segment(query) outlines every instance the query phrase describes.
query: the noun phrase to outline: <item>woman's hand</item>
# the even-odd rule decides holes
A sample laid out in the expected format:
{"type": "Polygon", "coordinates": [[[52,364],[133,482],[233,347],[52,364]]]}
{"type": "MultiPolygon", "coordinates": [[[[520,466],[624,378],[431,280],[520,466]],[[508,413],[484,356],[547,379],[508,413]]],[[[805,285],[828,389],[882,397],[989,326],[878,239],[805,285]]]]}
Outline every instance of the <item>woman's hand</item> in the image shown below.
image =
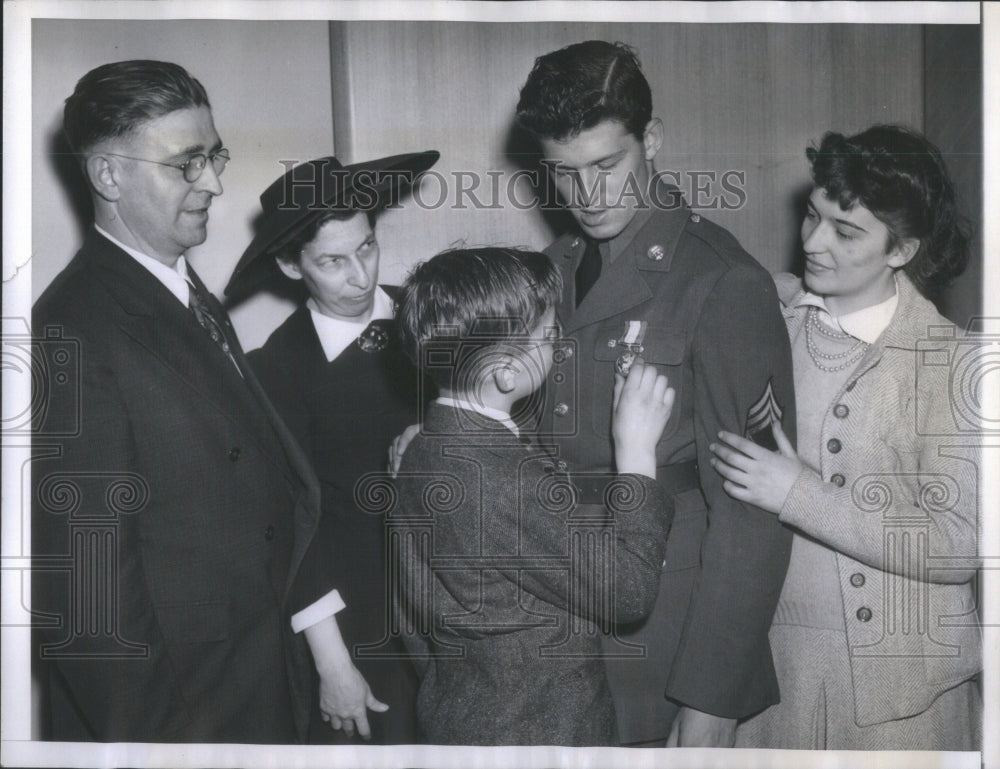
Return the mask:
{"type": "Polygon", "coordinates": [[[323,719],[335,730],[343,730],[348,737],[354,736],[355,728],[364,739],[369,739],[371,734],[366,711],[385,712],[389,706],[374,697],[364,677],[353,663],[340,631],[334,614],[303,630],[320,679],[319,704],[323,719]]]}
{"type": "Polygon", "coordinates": [[[352,736],[356,728],[362,738],[369,739],[371,734],[367,716],[367,709],[377,712],[385,712],[389,707],[374,697],[364,677],[353,664],[348,664],[337,670],[324,671],[320,676],[319,706],[324,721],[328,722],[334,730],[342,729],[348,737],[352,736]]]}
{"type": "Polygon", "coordinates": [[[711,460],[711,465],[724,479],[723,488],[731,497],[754,505],[774,514],[779,513],[795,481],[804,466],[778,424],[773,424],[772,429],[779,451],[772,452],[747,439],[725,431],[720,432],[718,437],[722,443],[711,443],[709,448],[715,456],[711,460]]]}

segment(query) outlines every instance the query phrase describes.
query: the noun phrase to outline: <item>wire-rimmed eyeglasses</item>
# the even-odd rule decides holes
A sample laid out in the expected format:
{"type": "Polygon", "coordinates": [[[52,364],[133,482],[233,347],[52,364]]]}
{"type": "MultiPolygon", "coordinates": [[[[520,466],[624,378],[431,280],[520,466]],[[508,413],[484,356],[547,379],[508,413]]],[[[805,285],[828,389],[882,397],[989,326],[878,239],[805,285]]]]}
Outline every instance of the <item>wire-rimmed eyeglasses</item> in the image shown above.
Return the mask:
{"type": "Polygon", "coordinates": [[[186,182],[193,183],[200,178],[209,161],[211,162],[216,175],[221,176],[231,158],[228,150],[224,148],[206,155],[200,153],[189,156],[185,161],[177,163],[165,162],[108,152],[102,153],[108,155],[174,168],[181,171],[186,182]]]}

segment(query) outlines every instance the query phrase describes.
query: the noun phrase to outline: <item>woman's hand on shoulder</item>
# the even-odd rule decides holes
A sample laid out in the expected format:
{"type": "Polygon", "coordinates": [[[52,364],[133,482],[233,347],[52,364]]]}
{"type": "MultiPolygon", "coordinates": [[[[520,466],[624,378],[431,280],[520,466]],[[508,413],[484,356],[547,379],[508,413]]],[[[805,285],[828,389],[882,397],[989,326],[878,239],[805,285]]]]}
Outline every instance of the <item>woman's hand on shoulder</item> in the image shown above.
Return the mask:
{"type": "Polygon", "coordinates": [[[773,424],[772,429],[779,450],[774,453],[749,440],[725,431],[718,433],[719,443],[712,443],[709,447],[713,454],[711,465],[724,479],[723,488],[731,497],[754,505],[774,514],[779,513],[803,466],[790,442],[784,434],[779,425],[773,424]]]}

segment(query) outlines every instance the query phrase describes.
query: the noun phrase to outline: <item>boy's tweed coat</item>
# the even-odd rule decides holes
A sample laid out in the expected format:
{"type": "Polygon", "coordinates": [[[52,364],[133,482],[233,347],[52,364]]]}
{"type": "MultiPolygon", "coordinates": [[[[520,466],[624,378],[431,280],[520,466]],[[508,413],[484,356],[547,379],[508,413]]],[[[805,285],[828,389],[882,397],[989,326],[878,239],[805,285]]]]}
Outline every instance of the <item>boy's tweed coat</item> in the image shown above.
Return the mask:
{"type": "Polygon", "coordinates": [[[433,655],[420,663],[422,680],[418,701],[418,719],[428,741],[440,744],[615,745],[615,719],[595,624],[613,618],[635,620],[648,612],[655,598],[672,511],[669,499],[657,482],[638,475],[617,475],[607,496],[617,512],[575,519],[576,506],[561,463],[536,444],[520,439],[498,422],[436,403],[430,406],[420,433],[407,448],[398,477],[400,520],[412,543],[426,542],[424,548],[402,549],[405,596],[414,619],[429,626],[432,635],[427,646],[410,637],[410,649],[416,653],[433,655]],[[581,576],[570,578],[571,560],[580,565],[581,576]]]}

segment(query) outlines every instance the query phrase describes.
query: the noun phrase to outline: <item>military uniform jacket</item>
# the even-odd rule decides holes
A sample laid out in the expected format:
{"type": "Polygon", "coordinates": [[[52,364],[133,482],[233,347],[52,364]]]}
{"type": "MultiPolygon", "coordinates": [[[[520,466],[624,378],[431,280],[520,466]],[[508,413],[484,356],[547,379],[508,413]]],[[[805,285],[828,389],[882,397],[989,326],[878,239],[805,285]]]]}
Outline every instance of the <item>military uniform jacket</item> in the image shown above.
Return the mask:
{"type": "Polygon", "coordinates": [[[308,555],[319,515],[319,486],[306,460],[257,383],[221,306],[206,292],[243,376],[184,306],[149,271],[92,229],[74,260],[55,280],[34,307],[33,331],[52,349],[52,360],[67,379],[54,378],[45,406],[36,417],[33,522],[33,608],[43,618],[41,658],[52,662],[53,739],[152,742],[293,742],[304,734],[308,716],[311,664],[303,637],[292,633],[289,617],[333,588],[322,583],[323,561],[308,555]],[[87,582],[94,573],[105,575],[105,581],[87,582]]]}
{"type": "Polygon", "coordinates": [[[710,463],[708,445],[722,428],[744,436],[757,430],[766,439],[770,432],[766,415],[780,416],[785,433],[794,441],[794,401],[790,348],[772,278],[728,232],[682,207],[670,209],[654,207],[622,253],[609,265],[578,308],[574,308],[574,274],[585,248],[584,238],[567,233],[546,251],[562,273],[565,289],[558,310],[567,342],[566,357],[549,380],[542,422],[544,432],[551,431],[569,465],[587,470],[606,470],[612,467],[611,412],[615,362],[624,350],[620,344],[628,321],[647,322],[641,355],[667,377],[677,393],[673,411],[656,451],[659,467],[696,459],[701,486],[677,494],[674,525],[669,536],[659,598],[650,617],[643,623],[619,627],[617,638],[606,638],[605,650],[626,658],[607,661],[624,742],[665,738],[665,695],[679,703],[723,717],[745,717],[779,700],[767,634],[790,556],[791,536],[772,515],[728,497],[710,463]],[[625,647],[627,643],[645,645],[645,651],[625,647]]]}

